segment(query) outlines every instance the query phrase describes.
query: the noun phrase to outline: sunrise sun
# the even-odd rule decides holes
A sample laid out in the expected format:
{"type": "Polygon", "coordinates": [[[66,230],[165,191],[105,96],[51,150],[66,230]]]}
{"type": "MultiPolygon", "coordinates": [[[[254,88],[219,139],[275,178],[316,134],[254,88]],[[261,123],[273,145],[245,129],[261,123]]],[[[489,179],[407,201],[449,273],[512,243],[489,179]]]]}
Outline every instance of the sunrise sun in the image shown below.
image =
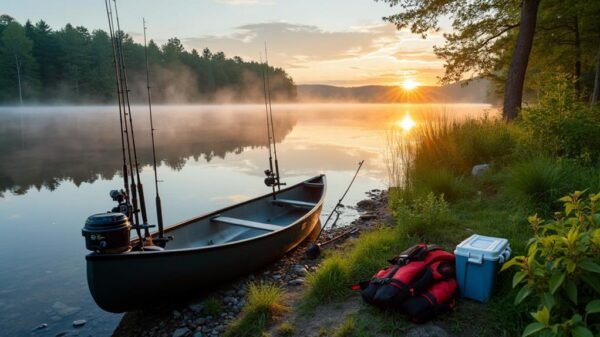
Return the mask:
{"type": "Polygon", "coordinates": [[[403,81],[402,84],[403,89],[408,90],[413,90],[420,84],[412,79],[407,79],[403,81]]]}

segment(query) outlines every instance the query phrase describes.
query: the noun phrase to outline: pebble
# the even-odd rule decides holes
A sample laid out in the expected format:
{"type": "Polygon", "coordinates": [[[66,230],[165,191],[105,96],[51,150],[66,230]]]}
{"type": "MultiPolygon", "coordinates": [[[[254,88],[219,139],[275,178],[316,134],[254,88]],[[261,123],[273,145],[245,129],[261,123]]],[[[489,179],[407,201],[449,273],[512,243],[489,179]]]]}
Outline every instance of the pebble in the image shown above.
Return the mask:
{"type": "Polygon", "coordinates": [[[191,310],[195,313],[197,313],[201,312],[204,308],[204,304],[202,303],[196,303],[198,304],[193,304],[188,306],[190,310],[191,310]]]}
{"type": "Polygon", "coordinates": [[[190,329],[186,327],[182,328],[179,328],[174,331],[172,335],[172,337],[183,337],[191,333],[190,329]]]}
{"type": "Polygon", "coordinates": [[[304,282],[305,281],[304,278],[296,278],[298,279],[294,279],[288,282],[289,285],[296,286],[302,285],[304,282]]]}
{"type": "Polygon", "coordinates": [[[87,321],[83,319],[79,319],[81,320],[77,320],[73,321],[72,325],[75,327],[81,327],[87,323],[87,321]]]}
{"type": "Polygon", "coordinates": [[[176,319],[181,317],[182,315],[179,311],[175,310],[173,312],[173,317],[176,318],[176,319]]]}
{"type": "Polygon", "coordinates": [[[43,323],[39,325],[32,329],[32,331],[40,330],[48,327],[48,324],[47,323],[43,323]]]}
{"type": "Polygon", "coordinates": [[[361,215],[360,214],[360,219],[363,220],[371,220],[376,218],[377,216],[375,214],[371,213],[366,213],[361,215]]]}
{"type": "Polygon", "coordinates": [[[293,274],[294,273],[300,276],[304,276],[307,274],[307,270],[305,266],[297,264],[292,267],[293,274]]]}
{"type": "Polygon", "coordinates": [[[193,337],[203,337],[203,335],[201,331],[196,331],[193,335],[193,337]]]}

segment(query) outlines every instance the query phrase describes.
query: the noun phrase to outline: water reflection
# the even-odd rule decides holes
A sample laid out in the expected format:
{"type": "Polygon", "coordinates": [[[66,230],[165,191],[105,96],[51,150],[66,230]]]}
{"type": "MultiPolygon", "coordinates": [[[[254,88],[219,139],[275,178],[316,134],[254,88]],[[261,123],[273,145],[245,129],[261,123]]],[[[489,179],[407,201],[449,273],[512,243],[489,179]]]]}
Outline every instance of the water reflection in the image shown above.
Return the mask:
{"type": "MultiPolygon", "coordinates": [[[[54,189],[64,180],[71,180],[78,186],[84,182],[92,183],[99,178],[112,179],[122,166],[120,148],[119,125],[115,109],[111,107],[85,108],[61,108],[32,109],[26,108],[0,110],[0,192],[10,191],[16,194],[24,194],[30,187],[54,189]]],[[[196,160],[202,158],[209,162],[214,158],[224,158],[228,153],[239,154],[247,147],[261,147],[266,143],[265,122],[253,109],[205,107],[157,107],[155,117],[157,128],[157,160],[174,170],[180,170],[190,157],[196,160]]],[[[141,166],[150,165],[152,156],[148,131],[149,124],[146,110],[140,106],[134,109],[138,156],[141,166]]],[[[293,128],[295,121],[291,115],[277,114],[274,119],[277,141],[281,141],[293,128]]]]}
{"type": "MultiPolygon", "coordinates": [[[[0,270],[0,329],[2,335],[31,336],[31,329],[41,323],[48,323],[49,327],[33,334],[37,336],[51,336],[70,329],[73,319],[88,319],[88,324],[79,331],[80,335],[109,336],[121,316],[106,314],[96,307],[89,295],[85,278],[84,245],[80,232],[84,219],[90,214],[107,210],[113,206],[107,192],[122,185],[118,174],[121,164],[118,114],[110,107],[55,107],[51,108],[0,108],[0,191],[5,194],[0,199],[0,270]]],[[[166,181],[161,186],[165,223],[170,224],[268,192],[262,181],[263,169],[267,168],[266,127],[263,106],[156,106],[157,154],[162,163],[159,168],[159,179],[166,181]]],[[[282,178],[290,185],[319,173],[328,174],[328,192],[322,216],[327,216],[353,175],[359,160],[365,159],[365,164],[346,200],[350,206],[363,198],[366,190],[388,186],[385,162],[386,132],[409,112],[415,123],[444,114],[457,118],[480,115],[487,105],[324,104],[274,105],[275,127],[282,178]]],[[[142,180],[148,185],[152,180],[150,139],[146,107],[134,107],[142,180]]],[[[347,220],[357,215],[350,209],[343,213],[347,220]]],[[[153,198],[153,190],[149,185],[146,189],[147,198],[153,198]]],[[[149,219],[155,219],[154,209],[149,208],[149,219]]]]}

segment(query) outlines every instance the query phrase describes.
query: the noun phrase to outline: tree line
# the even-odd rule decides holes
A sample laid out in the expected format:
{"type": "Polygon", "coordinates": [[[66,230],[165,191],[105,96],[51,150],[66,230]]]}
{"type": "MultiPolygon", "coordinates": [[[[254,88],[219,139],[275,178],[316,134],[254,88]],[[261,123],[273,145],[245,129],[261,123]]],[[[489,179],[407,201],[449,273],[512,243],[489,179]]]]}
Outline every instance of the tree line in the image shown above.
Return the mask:
{"type": "Polygon", "coordinates": [[[387,3],[399,11],[383,19],[394,24],[398,29],[407,28],[424,37],[440,30],[440,19],[450,17],[453,32],[444,33],[445,45],[434,47],[434,52],[445,61],[445,73],[441,78],[441,83],[451,83],[466,77],[473,78],[480,75],[493,79],[497,85],[499,93],[504,95],[503,114],[506,120],[514,119],[518,115],[524,96],[532,95],[536,88],[555,77],[557,73],[569,74],[574,88],[581,100],[588,101],[592,106],[600,101],[600,1],[578,0],[435,0],[428,1],[412,0],[375,0],[387,3]]]}
{"type": "MultiPolygon", "coordinates": [[[[42,20],[34,24],[28,20],[23,26],[8,15],[0,15],[0,104],[29,103],[111,103],[116,99],[116,94],[111,40],[106,31],[98,29],[91,32],[85,27],[67,24],[59,30],[54,30],[42,20]]],[[[147,49],[153,98],[157,103],[179,102],[256,101],[263,99],[262,73],[265,68],[261,63],[245,61],[237,56],[229,58],[222,52],[213,52],[206,48],[200,52],[195,49],[187,52],[178,38],[171,38],[161,47],[150,39],[147,49]]],[[[145,99],[146,82],[144,46],[134,41],[131,36],[123,33],[123,47],[132,99],[140,102],[145,99]]],[[[268,67],[273,100],[295,100],[296,88],[292,78],[281,68],[268,67]]]]}

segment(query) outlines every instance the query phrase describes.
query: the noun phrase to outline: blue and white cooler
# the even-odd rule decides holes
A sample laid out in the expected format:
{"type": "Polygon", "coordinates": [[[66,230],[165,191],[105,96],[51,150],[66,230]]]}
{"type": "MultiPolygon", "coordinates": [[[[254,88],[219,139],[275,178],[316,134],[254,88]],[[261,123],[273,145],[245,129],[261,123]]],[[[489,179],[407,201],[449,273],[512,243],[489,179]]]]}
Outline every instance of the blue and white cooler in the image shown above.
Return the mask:
{"type": "Polygon", "coordinates": [[[459,244],[454,251],[456,258],[456,276],[461,297],[472,299],[484,303],[488,301],[491,295],[497,273],[501,265],[510,258],[511,250],[508,240],[503,238],[490,237],[474,234],[459,244]]]}

